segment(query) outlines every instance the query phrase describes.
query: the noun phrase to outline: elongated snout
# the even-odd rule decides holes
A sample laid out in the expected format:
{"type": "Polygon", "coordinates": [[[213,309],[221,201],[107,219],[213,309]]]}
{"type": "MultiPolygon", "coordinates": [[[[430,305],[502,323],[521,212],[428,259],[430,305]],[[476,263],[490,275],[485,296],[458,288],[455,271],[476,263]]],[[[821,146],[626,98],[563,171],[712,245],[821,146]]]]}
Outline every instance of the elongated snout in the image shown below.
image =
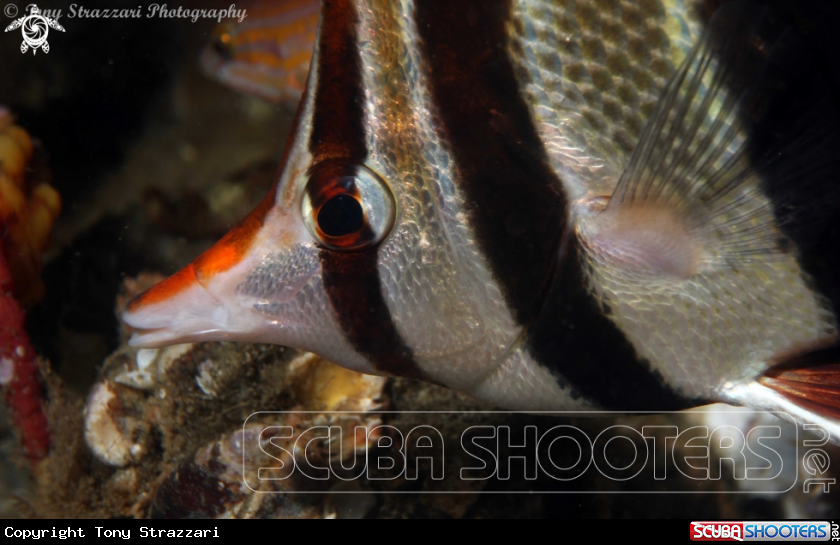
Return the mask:
{"type": "Polygon", "coordinates": [[[274,207],[273,191],[259,207],[218,242],[184,269],[130,301],[123,315],[124,322],[137,330],[129,342],[134,347],[157,347],[176,343],[215,340],[256,341],[265,338],[276,325],[253,309],[254,301],[240,293],[239,288],[268,255],[282,253],[299,241],[296,235],[304,230],[295,227],[289,216],[280,217],[274,207]]]}

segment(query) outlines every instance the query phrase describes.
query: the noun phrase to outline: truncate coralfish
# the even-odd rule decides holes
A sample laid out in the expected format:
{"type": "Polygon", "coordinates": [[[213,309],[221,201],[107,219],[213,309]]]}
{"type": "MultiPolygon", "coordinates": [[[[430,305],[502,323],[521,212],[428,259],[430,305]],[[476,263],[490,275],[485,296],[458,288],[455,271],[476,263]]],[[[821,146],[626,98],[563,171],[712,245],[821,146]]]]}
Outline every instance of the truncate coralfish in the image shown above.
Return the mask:
{"type": "Polygon", "coordinates": [[[750,2],[726,3],[710,18],[705,3],[662,0],[446,0],[323,0],[311,73],[275,188],[258,209],[191,265],[133,301],[123,317],[135,329],[134,346],[158,346],[182,341],[231,340],[278,343],[303,348],[363,373],[411,377],[442,384],[506,408],[536,411],[567,409],[672,410],[717,401],[785,411],[801,422],[817,423],[835,432],[840,398],[836,309],[826,294],[837,279],[809,274],[804,233],[819,232],[832,217],[820,197],[833,191],[835,133],[829,100],[787,100],[791,86],[820,75],[803,61],[798,35],[770,11],[750,2]]]}

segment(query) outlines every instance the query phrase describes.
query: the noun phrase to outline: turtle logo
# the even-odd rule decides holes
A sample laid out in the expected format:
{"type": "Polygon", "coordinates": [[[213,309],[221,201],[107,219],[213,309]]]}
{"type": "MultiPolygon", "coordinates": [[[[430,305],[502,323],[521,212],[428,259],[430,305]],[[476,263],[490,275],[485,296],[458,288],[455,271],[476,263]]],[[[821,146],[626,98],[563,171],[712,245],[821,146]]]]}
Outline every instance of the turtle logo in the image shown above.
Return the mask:
{"type": "Polygon", "coordinates": [[[36,5],[30,4],[30,14],[13,21],[5,30],[5,33],[22,27],[23,42],[21,45],[21,52],[25,54],[30,47],[34,55],[40,47],[45,53],[49,53],[49,45],[47,39],[49,27],[62,32],[66,31],[56,20],[40,14],[39,8],[36,5]]]}

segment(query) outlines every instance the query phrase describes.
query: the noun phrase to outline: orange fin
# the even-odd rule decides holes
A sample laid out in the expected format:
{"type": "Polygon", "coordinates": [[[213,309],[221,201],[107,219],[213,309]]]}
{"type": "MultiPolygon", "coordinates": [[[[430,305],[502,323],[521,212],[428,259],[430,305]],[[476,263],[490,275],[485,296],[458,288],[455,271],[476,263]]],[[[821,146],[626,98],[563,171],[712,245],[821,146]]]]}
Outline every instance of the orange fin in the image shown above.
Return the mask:
{"type": "Polygon", "coordinates": [[[759,379],[759,383],[777,392],[793,403],[823,417],[840,420],[840,343],[836,343],[831,346],[820,348],[787,360],[767,372],[759,379]]]}

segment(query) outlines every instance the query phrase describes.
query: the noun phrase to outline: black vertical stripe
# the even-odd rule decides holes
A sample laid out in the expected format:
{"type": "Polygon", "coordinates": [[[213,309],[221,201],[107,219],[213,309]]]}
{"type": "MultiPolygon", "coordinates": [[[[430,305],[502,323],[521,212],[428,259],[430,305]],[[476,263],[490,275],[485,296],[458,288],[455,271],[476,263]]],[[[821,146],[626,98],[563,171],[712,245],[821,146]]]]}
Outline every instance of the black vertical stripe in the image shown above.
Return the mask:
{"type": "Polygon", "coordinates": [[[375,251],[342,253],[323,249],[320,254],[324,286],[337,313],[340,325],[354,348],[369,359],[378,370],[398,376],[423,379],[423,374],[414,361],[412,351],[403,341],[394,324],[382,294],[375,251]]]}
{"type": "Polygon", "coordinates": [[[415,14],[424,59],[429,71],[429,86],[442,134],[454,158],[459,186],[465,192],[467,210],[478,242],[519,324],[530,325],[541,304],[558,257],[558,249],[566,221],[566,201],[559,181],[549,164],[547,155],[519,89],[507,51],[508,40],[505,28],[511,9],[509,0],[449,0],[445,2],[418,0],[415,14]]]}
{"type": "MultiPolygon", "coordinates": [[[[362,68],[357,34],[358,16],[350,0],[325,0],[322,4],[317,73],[318,78],[314,99],[312,126],[309,144],[314,166],[326,160],[339,159],[362,166],[368,154],[364,120],[364,95],[362,68]]],[[[345,252],[323,249],[319,252],[324,286],[345,335],[353,347],[379,370],[394,375],[424,378],[414,360],[412,350],[404,342],[397,330],[382,294],[381,281],[377,265],[377,249],[367,251],[345,252]]]]}
{"type": "Polygon", "coordinates": [[[649,410],[653,411],[676,410],[708,403],[704,400],[686,400],[666,385],[660,375],[651,369],[649,363],[641,359],[628,339],[608,316],[610,309],[598,303],[588,284],[580,244],[575,235],[571,236],[544,307],[528,334],[527,347],[533,358],[550,369],[558,378],[559,384],[571,387],[573,397],[581,396],[611,410],[649,410]]]}
{"type": "Polygon", "coordinates": [[[473,229],[519,325],[529,328],[527,348],[536,361],[552,370],[560,383],[569,385],[575,394],[614,409],[667,410],[685,406],[684,400],[669,388],[642,362],[625,336],[607,316],[587,288],[576,243],[560,260],[560,246],[567,221],[568,204],[520,91],[507,49],[511,46],[505,29],[512,10],[509,0],[451,0],[445,3],[428,0],[418,0],[415,16],[429,78],[429,85],[442,134],[454,157],[459,187],[464,191],[473,229]]]}
{"type": "Polygon", "coordinates": [[[361,62],[357,40],[358,17],[350,0],[325,0],[322,4],[318,50],[317,83],[314,99],[312,125],[309,147],[316,164],[326,158],[344,158],[362,164],[367,156],[364,122],[364,95],[361,62]]]}

